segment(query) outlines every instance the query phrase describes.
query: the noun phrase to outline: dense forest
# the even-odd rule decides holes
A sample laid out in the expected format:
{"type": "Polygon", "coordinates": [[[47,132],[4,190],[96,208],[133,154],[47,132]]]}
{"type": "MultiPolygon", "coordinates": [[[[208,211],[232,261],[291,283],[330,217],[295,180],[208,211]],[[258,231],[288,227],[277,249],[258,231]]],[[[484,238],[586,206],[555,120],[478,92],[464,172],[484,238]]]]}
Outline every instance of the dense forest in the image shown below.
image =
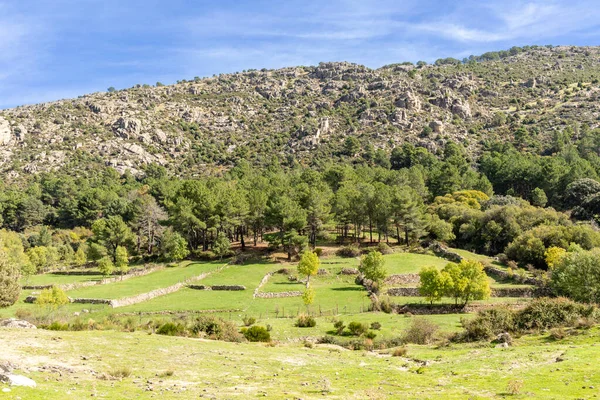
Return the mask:
{"type": "Polygon", "coordinates": [[[59,171],[39,174],[26,181],[3,185],[0,200],[1,221],[5,237],[13,237],[3,241],[5,247],[16,246],[11,256],[18,258],[23,274],[46,271],[61,266],[98,262],[106,268],[125,267],[129,257],[172,260],[229,253],[232,241],[242,250],[265,240],[272,249],[283,248],[291,259],[308,246],[316,247],[320,241],[337,241],[341,243],[398,242],[410,245],[425,240],[438,240],[458,247],[492,255],[502,254],[524,267],[547,268],[545,254],[549,247],[569,248],[572,243],[589,250],[600,245],[600,233],[595,226],[600,194],[597,169],[599,165],[594,131],[582,129],[578,140],[565,142],[552,157],[520,152],[508,144],[494,144],[478,159],[471,159],[461,146],[451,142],[447,144],[441,158],[409,144],[394,149],[390,155],[364,153],[343,164],[332,164],[316,169],[299,166],[282,166],[276,158],[263,170],[242,162],[222,175],[195,179],[181,179],[171,176],[162,166],[148,165],[143,178],[119,174],[112,168],[98,170],[88,176],[73,177],[59,171]]]}

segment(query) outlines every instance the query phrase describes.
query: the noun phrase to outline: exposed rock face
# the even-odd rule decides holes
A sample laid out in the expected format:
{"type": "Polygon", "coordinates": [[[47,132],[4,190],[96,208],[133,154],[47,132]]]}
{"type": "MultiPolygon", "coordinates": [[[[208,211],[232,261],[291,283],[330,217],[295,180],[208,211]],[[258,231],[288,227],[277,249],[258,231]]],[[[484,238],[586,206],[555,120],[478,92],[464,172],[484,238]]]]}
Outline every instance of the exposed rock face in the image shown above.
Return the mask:
{"type": "Polygon", "coordinates": [[[405,108],[411,111],[420,111],[422,106],[421,101],[417,95],[409,91],[406,95],[398,99],[395,104],[398,107],[405,108]]]}
{"type": "Polygon", "coordinates": [[[5,145],[9,143],[11,139],[11,131],[9,122],[5,119],[1,117],[0,118],[0,145],[5,145]]]}
{"type": "Polygon", "coordinates": [[[598,129],[600,89],[593,81],[600,73],[600,47],[539,47],[494,61],[478,64],[429,66],[391,65],[375,69],[351,63],[322,63],[318,65],[225,74],[192,81],[181,81],[171,86],[139,87],[108,93],[94,93],[80,98],[0,110],[0,179],[11,179],[26,173],[39,173],[63,167],[69,172],[78,173],[85,163],[113,166],[120,173],[143,174],[143,164],[159,163],[177,176],[188,177],[222,172],[238,162],[241,153],[262,165],[274,156],[280,159],[292,158],[308,166],[319,156],[339,153],[346,137],[355,136],[364,147],[368,143],[389,154],[393,148],[408,142],[439,155],[447,140],[463,143],[475,158],[482,149],[481,135],[503,141],[514,141],[509,124],[489,125],[490,117],[500,109],[510,121],[529,120],[540,132],[540,143],[550,142],[553,131],[565,129],[564,121],[569,120],[598,129]],[[422,137],[422,129],[432,122],[437,134],[444,134],[443,141],[422,137]],[[583,86],[566,97],[562,93],[581,81],[583,86]],[[513,107],[513,99],[518,99],[528,107],[513,107]],[[462,119],[461,123],[446,123],[454,118],[462,119]],[[74,157],[76,151],[86,157],[74,157]]]}
{"type": "Polygon", "coordinates": [[[465,102],[458,100],[453,103],[451,110],[453,114],[458,116],[463,119],[466,119],[471,118],[472,115],[470,106],[468,102],[464,101],[465,102]]]}
{"type": "Polygon", "coordinates": [[[21,375],[5,374],[0,374],[0,381],[10,384],[12,386],[18,386],[34,388],[37,386],[35,381],[31,379],[21,375]]]}
{"type": "Polygon", "coordinates": [[[120,117],[113,125],[113,129],[117,135],[123,138],[129,138],[133,136],[135,137],[140,134],[141,128],[141,123],[139,119],[120,117]]]}
{"type": "Polygon", "coordinates": [[[16,329],[14,328],[25,329],[37,329],[36,326],[28,322],[23,320],[19,320],[14,318],[4,320],[0,321],[0,327],[7,328],[16,329]]]}
{"type": "Polygon", "coordinates": [[[429,125],[432,130],[436,133],[440,133],[440,134],[444,132],[444,126],[443,122],[439,121],[435,120],[437,121],[432,121],[429,125]]]}

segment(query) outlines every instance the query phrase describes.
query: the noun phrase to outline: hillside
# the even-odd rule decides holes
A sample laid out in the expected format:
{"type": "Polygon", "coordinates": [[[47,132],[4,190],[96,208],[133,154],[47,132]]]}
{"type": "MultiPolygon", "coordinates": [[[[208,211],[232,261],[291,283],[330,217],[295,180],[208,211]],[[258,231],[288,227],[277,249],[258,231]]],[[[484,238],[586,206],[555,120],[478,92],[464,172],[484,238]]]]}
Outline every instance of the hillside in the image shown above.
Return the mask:
{"type": "Polygon", "coordinates": [[[536,141],[528,150],[541,154],[549,151],[553,134],[569,125],[597,127],[600,113],[595,102],[600,94],[600,47],[535,47],[485,55],[462,64],[440,59],[435,65],[396,64],[375,69],[348,63],[324,63],[309,67],[302,66],[271,70],[251,71],[180,82],[170,86],[139,85],[131,89],[91,94],[78,98],[0,111],[0,159],[2,172],[14,177],[62,167],[75,171],[107,164],[122,172],[129,170],[137,175],[149,163],[161,164],[176,174],[186,176],[205,173],[229,167],[242,158],[258,165],[268,164],[274,155],[287,162],[321,163],[343,157],[372,158],[376,149],[383,149],[388,155],[394,147],[408,141],[438,154],[449,139],[463,143],[471,155],[478,154],[487,142],[498,140],[520,142],[514,131],[524,125],[536,141]],[[358,145],[343,146],[348,136],[358,138],[358,145]]]}

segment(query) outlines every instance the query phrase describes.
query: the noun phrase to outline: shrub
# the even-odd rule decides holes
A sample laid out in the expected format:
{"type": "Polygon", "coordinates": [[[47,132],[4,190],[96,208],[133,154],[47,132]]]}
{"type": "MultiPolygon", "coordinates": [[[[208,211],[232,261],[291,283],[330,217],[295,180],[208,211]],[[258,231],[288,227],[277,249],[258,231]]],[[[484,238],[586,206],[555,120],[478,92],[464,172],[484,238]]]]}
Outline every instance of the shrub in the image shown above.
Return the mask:
{"type": "Polygon", "coordinates": [[[600,249],[595,249],[591,251],[578,251],[565,254],[561,256],[553,263],[552,282],[552,286],[557,293],[581,302],[600,302],[600,249]]]}
{"type": "Polygon", "coordinates": [[[69,326],[67,323],[63,323],[56,321],[55,321],[46,327],[46,329],[54,331],[67,331],[69,330],[69,326]]]}
{"type": "Polygon", "coordinates": [[[364,337],[368,339],[373,340],[377,335],[376,333],[372,331],[369,331],[364,334],[364,337]]]}
{"type": "Polygon", "coordinates": [[[377,249],[380,253],[385,255],[387,254],[391,254],[394,252],[392,248],[387,244],[383,242],[382,242],[378,244],[377,249]]]}
{"type": "Polygon", "coordinates": [[[354,245],[349,245],[351,246],[345,246],[336,251],[336,255],[340,257],[347,257],[345,258],[357,257],[360,255],[360,251],[358,247],[354,245]]]}
{"type": "Polygon", "coordinates": [[[306,315],[300,315],[297,320],[295,326],[298,327],[304,328],[305,327],[315,327],[316,325],[316,321],[312,316],[306,315]]]}
{"type": "Polygon", "coordinates": [[[381,323],[377,322],[372,322],[370,328],[373,330],[380,330],[381,328],[381,323]]]}
{"type": "Polygon", "coordinates": [[[109,374],[112,377],[116,379],[121,379],[129,377],[132,373],[131,369],[128,367],[120,367],[122,368],[117,368],[110,371],[109,374]]]}
{"type": "Polygon", "coordinates": [[[195,336],[204,335],[208,336],[210,339],[227,341],[232,342],[239,342],[243,339],[234,323],[212,316],[199,316],[192,325],[191,331],[195,336]]]}
{"type": "Polygon", "coordinates": [[[343,332],[346,326],[344,325],[343,321],[339,320],[334,323],[334,328],[336,329],[336,333],[340,336],[343,332]]]}
{"type": "Polygon", "coordinates": [[[251,342],[270,342],[271,338],[270,339],[270,334],[265,327],[255,325],[249,328],[243,328],[242,333],[247,340],[251,342]]]}
{"type": "Polygon", "coordinates": [[[392,354],[393,357],[405,357],[407,354],[407,349],[404,347],[399,347],[394,350],[392,354]]]}
{"type": "Polygon", "coordinates": [[[350,333],[351,334],[355,336],[359,336],[367,332],[369,327],[365,324],[358,322],[354,321],[349,323],[348,327],[347,327],[350,333]]]}
{"type": "Polygon", "coordinates": [[[70,303],[69,299],[63,290],[55,286],[51,288],[45,289],[41,291],[40,295],[36,298],[36,304],[43,306],[47,306],[53,308],[70,303]]]}
{"type": "Polygon", "coordinates": [[[481,311],[472,319],[462,319],[461,322],[465,330],[462,334],[462,339],[469,341],[488,340],[503,332],[509,332],[514,331],[515,323],[515,313],[510,309],[503,307],[497,307],[481,311]]]}
{"type": "Polygon", "coordinates": [[[435,335],[439,328],[436,324],[424,318],[415,318],[412,322],[410,326],[403,332],[402,338],[404,343],[425,344],[430,344],[433,340],[435,335]]]}
{"type": "Polygon", "coordinates": [[[516,315],[516,328],[522,330],[529,330],[548,329],[560,326],[572,326],[581,318],[592,318],[596,320],[598,316],[595,307],[577,303],[571,300],[564,298],[541,298],[533,301],[516,315]]]}
{"type": "Polygon", "coordinates": [[[507,392],[511,395],[518,395],[521,391],[522,389],[524,384],[522,380],[510,380],[508,383],[507,388],[507,392]]]}
{"type": "Polygon", "coordinates": [[[565,329],[562,327],[558,327],[556,328],[552,328],[550,331],[549,337],[553,340],[561,340],[567,337],[567,333],[565,329]]]}
{"type": "Polygon", "coordinates": [[[323,253],[323,249],[321,248],[316,248],[315,247],[314,252],[318,257],[321,257],[323,253]]]}
{"type": "Polygon", "coordinates": [[[160,326],[160,327],[156,332],[157,334],[171,336],[182,336],[185,332],[185,327],[181,324],[180,323],[176,324],[171,322],[168,322],[164,324],[160,326]]]}
{"type": "Polygon", "coordinates": [[[246,327],[250,326],[256,323],[256,319],[252,317],[246,317],[246,315],[243,319],[243,322],[246,327]]]}

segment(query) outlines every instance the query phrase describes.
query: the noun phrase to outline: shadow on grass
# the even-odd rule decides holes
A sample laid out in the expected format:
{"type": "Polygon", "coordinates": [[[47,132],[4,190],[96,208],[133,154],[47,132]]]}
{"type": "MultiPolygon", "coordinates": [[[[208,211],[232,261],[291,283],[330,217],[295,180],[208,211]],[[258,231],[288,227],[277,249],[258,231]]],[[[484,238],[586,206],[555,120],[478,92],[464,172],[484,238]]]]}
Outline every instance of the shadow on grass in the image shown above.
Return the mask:
{"type": "Polygon", "coordinates": [[[353,287],[345,287],[333,288],[330,290],[337,291],[365,291],[365,289],[363,287],[359,286],[355,286],[353,287]]]}

